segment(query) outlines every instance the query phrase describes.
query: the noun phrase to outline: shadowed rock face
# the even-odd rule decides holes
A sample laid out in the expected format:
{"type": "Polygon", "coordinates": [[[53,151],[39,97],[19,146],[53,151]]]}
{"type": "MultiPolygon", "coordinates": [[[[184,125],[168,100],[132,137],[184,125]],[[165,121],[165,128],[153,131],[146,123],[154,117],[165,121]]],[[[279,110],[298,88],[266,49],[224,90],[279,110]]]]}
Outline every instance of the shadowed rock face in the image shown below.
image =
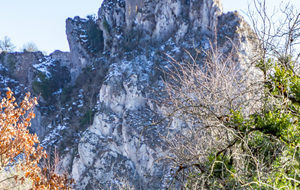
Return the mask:
{"type": "Polygon", "coordinates": [[[74,84],[77,77],[82,71],[82,67],[83,68],[87,66],[90,65],[91,61],[91,57],[86,49],[84,48],[82,43],[80,43],[81,38],[79,37],[86,35],[84,33],[87,29],[88,28],[86,19],[81,19],[78,17],[76,17],[73,19],[68,18],[66,21],[66,32],[70,50],[70,58],[72,63],[70,69],[72,81],[73,85],[74,84]]]}
{"type": "MultiPolygon", "coordinates": [[[[99,189],[118,184],[124,178],[137,189],[164,189],[171,180],[170,168],[159,160],[167,147],[161,137],[169,132],[175,132],[180,130],[174,123],[167,129],[168,120],[152,127],[152,122],[161,120],[166,108],[162,107],[160,103],[164,98],[163,71],[172,66],[166,54],[177,60],[190,59],[189,55],[183,50],[188,50],[192,56],[196,55],[195,48],[206,50],[210,49],[210,42],[217,36],[217,42],[222,52],[227,53],[232,47],[231,41],[235,43],[239,49],[236,55],[236,60],[240,62],[240,66],[246,68],[249,63],[248,56],[252,56],[255,43],[252,39],[253,34],[249,26],[237,12],[233,13],[222,14],[222,6],[220,0],[105,0],[99,10],[97,20],[91,17],[84,19],[78,17],[66,19],[66,33],[70,48],[70,53],[57,51],[45,57],[41,52],[30,53],[0,53],[0,74],[4,82],[0,83],[0,87],[3,91],[5,87],[11,86],[18,96],[23,96],[26,91],[31,91],[35,96],[41,93],[40,104],[36,109],[37,118],[33,121],[32,132],[38,133],[44,147],[58,146],[63,157],[61,164],[62,171],[67,169],[72,175],[76,182],[75,189],[99,189]]],[[[197,55],[202,59],[206,55],[197,55]]]]}
{"type": "Polygon", "coordinates": [[[27,52],[22,53],[16,52],[14,53],[2,53],[0,62],[3,66],[7,68],[11,76],[16,78],[18,81],[22,81],[23,84],[27,86],[32,79],[30,73],[31,66],[36,63],[44,56],[41,52],[33,52],[35,53],[27,52]]]}
{"type": "MultiPolygon", "coordinates": [[[[0,55],[0,79],[1,77],[0,88],[2,94],[5,94],[8,86],[14,93],[14,95],[19,102],[24,97],[27,92],[31,92],[34,96],[39,96],[39,102],[43,104],[43,103],[47,103],[44,92],[50,92],[56,88],[52,89],[55,85],[45,86],[50,83],[44,83],[40,80],[41,76],[46,76],[52,79],[56,75],[61,75],[62,73],[57,73],[55,69],[65,67],[67,72],[62,74],[67,75],[71,65],[69,52],[62,52],[57,50],[48,56],[44,56],[41,52],[20,52],[8,53],[2,52],[0,55]],[[46,88],[51,90],[48,91],[41,91],[35,92],[36,88],[36,83],[40,87],[44,86],[46,88]],[[55,68],[52,77],[48,69],[51,67],[55,68]]],[[[46,126],[50,123],[53,118],[48,118],[48,114],[41,114],[40,104],[33,109],[37,117],[32,120],[32,124],[30,128],[30,131],[37,134],[41,141],[46,134],[46,126]]],[[[65,81],[52,81],[57,85],[61,84],[66,83],[65,81]]]]}

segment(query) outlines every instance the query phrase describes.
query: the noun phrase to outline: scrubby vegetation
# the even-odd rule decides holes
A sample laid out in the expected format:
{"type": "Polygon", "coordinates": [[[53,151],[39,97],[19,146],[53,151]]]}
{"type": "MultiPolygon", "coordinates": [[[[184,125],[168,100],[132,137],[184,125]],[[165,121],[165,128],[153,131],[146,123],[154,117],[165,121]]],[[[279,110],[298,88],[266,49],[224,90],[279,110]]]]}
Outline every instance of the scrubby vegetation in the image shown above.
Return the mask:
{"type": "MultiPolygon", "coordinates": [[[[300,14],[288,5],[282,10],[286,18],[279,28],[267,17],[265,4],[254,1],[256,10],[263,22],[257,22],[255,15],[250,14],[253,20],[254,31],[248,39],[258,46],[247,59],[248,63],[241,63],[238,43],[232,41],[225,54],[221,46],[228,42],[228,36],[220,40],[218,34],[212,39],[208,49],[195,51],[203,56],[194,57],[187,51],[191,61],[173,62],[173,67],[166,67],[164,86],[163,100],[157,102],[162,105],[162,110],[167,116],[164,121],[171,121],[166,126],[168,133],[156,146],[163,146],[163,151],[157,160],[165,162],[167,167],[172,167],[166,189],[300,189],[300,81],[299,60],[300,54],[297,50],[300,37],[300,14]],[[174,130],[169,130],[170,125],[176,125],[175,119],[181,122],[178,126],[172,126],[174,130]],[[263,23],[263,27],[258,27],[256,23],[263,23]]],[[[56,168],[51,166],[51,161],[57,164],[56,158],[47,160],[47,154],[39,144],[37,136],[28,132],[31,119],[35,117],[32,109],[37,103],[37,98],[31,99],[28,93],[19,107],[9,89],[5,97],[1,99],[0,108],[0,186],[9,189],[71,189],[72,182],[67,175],[58,175],[56,168]]],[[[95,107],[100,89],[108,70],[108,60],[104,57],[99,59],[92,55],[92,65],[83,68],[74,85],[70,85],[70,73],[66,67],[61,67],[59,62],[47,62],[49,66],[45,71],[35,70],[32,88],[36,95],[41,94],[44,106],[40,108],[43,116],[44,108],[53,109],[51,114],[54,119],[47,130],[51,130],[59,124],[68,129],[62,132],[63,141],[55,141],[63,151],[75,144],[72,155],[73,159],[77,153],[76,146],[82,134],[92,122],[94,115],[100,108],[95,107]],[[77,142],[73,142],[76,137],[77,142]]],[[[103,51],[103,33],[98,29],[93,16],[88,16],[88,28],[80,33],[80,43],[93,55],[103,51]]],[[[125,52],[136,50],[140,45],[143,30],[131,29],[126,32],[121,42],[125,52]]],[[[106,185],[107,189],[135,189],[128,179],[119,178],[119,180],[112,180],[106,185]]],[[[229,34],[230,40],[247,31],[238,30],[239,21],[234,20],[236,13],[232,13],[230,19],[236,24],[223,29],[235,28],[229,34]]],[[[9,70],[15,70],[15,61],[8,58],[9,70]]],[[[104,18],[103,25],[108,32],[112,29],[104,18]]],[[[117,89],[125,85],[119,82],[113,85],[117,89]]],[[[100,182],[95,181],[94,188],[103,187],[100,182]]],[[[139,127],[141,123],[127,123],[139,127]]],[[[130,115],[124,115],[122,122],[130,115]]],[[[168,122],[160,122],[160,126],[168,122]]],[[[4,59],[1,53],[0,60],[4,59]]],[[[147,82],[153,82],[151,78],[147,82]]]]}
{"type": "Polygon", "coordinates": [[[20,50],[24,52],[34,52],[39,51],[39,49],[35,43],[33,42],[29,42],[25,44],[24,44],[22,48],[20,50]]]}
{"type": "MultiPolygon", "coordinates": [[[[300,189],[300,154],[299,150],[300,144],[300,88],[299,51],[296,45],[299,41],[300,15],[291,5],[281,8],[287,22],[281,22],[279,28],[266,13],[266,5],[255,0],[255,9],[259,16],[250,13],[253,23],[258,48],[253,53],[246,65],[235,61],[235,57],[239,55],[239,49],[233,48],[231,52],[225,55],[214,41],[210,44],[211,49],[205,52],[206,56],[205,60],[192,59],[192,62],[174,62],[173,67],[167,72],[168,78],[164,81],[169,97],[164,105],[169,108],[168,113],[169,118],[176,118],[184,121],[186,125],[178,127],[180,131],[165,138],[169,148],[165,161],[173,166],[174,170],[169,186],[170,189],[180,187],[184,189],[300,189]],[[263,23],[263,28],[256,24],[263,23]],[[257,22],[257,18],[263,19],[257,22]]],[[[238,47],[237,43],[232,47],[238,47]]]]}
{"type": "Polygon", "coordinates": [[[100,52],[103,52],[104,46],[104,42],[103,33],[102,31],[98,29],[98,25],[96,23],[96,19],[94,15],[88,15],[87,18],[86,25],[87,29],[85,30],[80,30],[79,33],[79,38],[83,47],[91,54],[93,55],[100,52]]]}
{"type": "Polygon", "coordinates": [[[60,66],[60,62],[59,61],[55,61],[48,69],[50,74],[47,75],[47,74],[43,72],[37,71],[37,75],[36,79],[32,84],[32,89],[38,96],[40,93],[43,98],[51,103],[54,103],[55,99],[50,101],[50,98],[54,99],[53,98],[52,94],[56,92],[60,89],[71,80],[70,73],[66,66],[60,66]]]}
{"type": "Polygon", "coordinates": [[[74,181],[68,179],[66,175],[59,175],[53,172],[55,171],[49,169],[52,167],[41,167],[39,163],[43,158],[47,158],[47,154],[39,144],[38,135],[29,133],[30,121],[36,116],[33,112],[33,108],[37,103],[37,98],[30,99],[30,93],[27,93],[25,98],[18,106],[12,92],[9,88],[6,95],[7,96],[2,98],[0,106],[0,121],[1,125],[0,132],[0,163],[1,161],[0,170],[0,183],[1,187],[10,188],[20,188],[43,189],[71,189],[71,185],[74,181]],[[14,183],[8,181],[13,179],[16,182],[14,183]]]}
{"type": "Polygon", "coordinates": [[[13,43],[12,43],[10,38],[7,36],[5,36],[3,40],[0,40],[0,53],[3,52],[10,52],[14,51],[15,47],[13,43]]]}
{"type": "Polygon", "coordinates": [[[141,41],[142,33],[143,31],[139,29],[133,29],[133,28],[125,32],[125,35],[123,41],[123,45],[121,45],[125,48],[125,52],[129,52],[134,50],[135,49],[141,44],[140,39],[141,41]]]}

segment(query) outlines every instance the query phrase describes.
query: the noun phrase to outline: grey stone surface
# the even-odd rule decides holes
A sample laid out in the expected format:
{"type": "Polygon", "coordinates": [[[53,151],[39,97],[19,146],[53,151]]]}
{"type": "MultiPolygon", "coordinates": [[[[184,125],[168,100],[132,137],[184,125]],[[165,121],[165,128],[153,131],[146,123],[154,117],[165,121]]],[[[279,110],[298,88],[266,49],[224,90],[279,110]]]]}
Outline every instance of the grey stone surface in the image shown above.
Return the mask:
{"type": "Polygon", "coordinates": [[[81,32],[82,30],[86,30],[87,28],[85,19],[81,19],[78,17],[73,18],[75,19],[68,18],[66,21],[66,33],[69,45],[70,52],[71,68],[70,66],[71,79],[71,83],[74,84],[76,79],[81,72],[83,68],[89,65],[90,65],[91,59],[91,58],[87,51],[80,42],[80,38],[81,32]]]}
{"type": "MultiPolygon", "coordinates": [[[[165,146],[159,134],[164,134],[166,129],[164,125],[147,127],[154,121],[162,118],[164,108],[157,104],[158,94],[163,96],[163,86],[161,82],[160,72],[155,68],[159,66],[162,70],[171,66],[169,62],[161,58],[160,50],[173,57],[181,58],[187,56],[182,53],[183,48],[193,51],[194,48],[209,50],[210,42],[217,33],[222,32],[217,38],[222,50],[225,54],[232,46],[226,35],[240,48],[236,58],[240,61],[241,67],[248,67],[249,62],[248,57],[255,47],[248,37],[252,35],[250,28],[237,13],[222,14],[222,6],[220,2],[215,0],[191,1],[168,0],[158,1],[120,1],[109,0],[104,2],[98,13],[97,23],[101,30],[104,30],[105,50],[115,57],[124,49],[128,48],[123,45],[130,32],[134,32],[137,39],[136,47],[125,51],[125,56],[111,62],[108,73],[100,91],[97,105],[98,111],[95,115],[93,123],[84,133],[79,143],[77,156],[72,166],[72,173],[77,182],[76,189],[88,189],[97,184],[102,187],[109,183],[117,183],[119,178],[124,177],[138,189],[164,189],[169,179],[170,169],[162,163],[156,161],[163,155],[161,151],[165,146]],[[107,22],[106,29],[104,22],[107,22]],[[147,46],[151,46],[150,50],[147,46]]],[[[136,43],[133,38],[131,43],[136,43]]]]}
{"type": "MultiPolygon", "coordinates": [[[[43,84],[51,84],[55,91],[51,90],[51,94],[40,98],[41,105],[35,109],[37,117],[33,122],[32,131],[38,133],[44,147],[58,146],[62,154],[61,171],[68,170],[76,182],[75,189],[97,189],[120,183],[120,179],[124,178],[137,189],[164,189],[170,180],[170,168],[162,162],[157,161],[165,154],[163,150],[167,148],[161,136],[168,132],[165,123],[153,126],[151,124],[162,119],[167,108],[161,106],[160,101],[164,99],[163,71],[171,67],[169,56],[177,60],[190,59],[189,55],[183,50],[189,51],[193,57],[196,53],[195,49],[208,51],[211,45],[211,41],[217,37],[217,44],[225,54],[232,49],[232,41],[238,48],[236,59],[242,68],[248,68],[250,63],[249,56],[254,56],[256,47],[252,32],[249,26],[237,12],[223,14],[221,2],[216,0],[105,0],[98,12],[97,20],[82,19],[78,17],[66,19],[66,32],[71,53],[56,51],[48,56],[43,56],[41,52],[0,54],[0,74],[4,82],[0,83],[1,90],[10,85],[21,97],[27,90],[32,91],[32,86],[42,83],[41,76],[46,76],[43,84]],[[100,37],[98,52],[93,52],[90,46],[91,35],[100,37]],[[97,24],[98,30],[91,30],[92,24],[97,24]],[[70,74],[70,81],[63,77],[70,74]],[[66,81],[53,80],[61,77],[66,81]]],[[[178,131],[174,124],[170,126],[171,131],[178,131]]],[[[205,54],[200,54],[199,58],[205,58],[205,54]]],[[[257,72],[253,69],[253,78],[257,72]]]]}

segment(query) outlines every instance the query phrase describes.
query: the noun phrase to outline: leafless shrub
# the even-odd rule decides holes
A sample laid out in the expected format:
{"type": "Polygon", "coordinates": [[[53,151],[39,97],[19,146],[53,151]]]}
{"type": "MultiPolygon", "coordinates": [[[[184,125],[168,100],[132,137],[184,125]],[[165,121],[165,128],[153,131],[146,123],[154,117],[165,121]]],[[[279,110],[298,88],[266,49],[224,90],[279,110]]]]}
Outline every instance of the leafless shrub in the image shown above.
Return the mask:
{"type": "Polygon", "coordinates": [[[72,179],[71,178],[69,174],[65,168],[61,168],[61,159],[59,153],[59,152],[55,146],[54,150],[53,151],[50,147],[48,151],[48,156],[41,161],[41,166],[43,174],[46,178],[49,181],[53,181],[54,183],[53,179],[60,178],[64,179],[58,187],[60,189],[71,189],[72,184],[74,184],[74,180],[72,179]]]}
{"type": "MultiPolygon", "coordinates": [[[[275,7],[271,14],[269,6],[268,8],[265,0],[253,0],[248,7],[248,13],[251,23],[253,29],[257,37],[261,51],[261,57],[266,63],[269,58],[275,59],[276,57],[279,62],[285,63],[283,62],[294,60],[294,63],[298,62],[299,57],[300,55],[298,50],[300,41],[300,32],[299,34],[300,26],[300,14],[296,7],[289,2],[287,3],[282,2],[278,8],[275,7]]],[[[298,65],[297,67],[292,69],[299,69],[298,65]]]]}
{"type": "MultiPolygon", "coordinates": [[[[195,189],[254,189],[263,187],[272,189],[276,189],[276,182],[271,178],[277,174],[288,180],[293,180],[292,184],[298,182],[295,178],[285,176],[281,173],[291,166],[284,165],[276,167],[272,163],[284,154],[285,144],[270,131],[261,133],[253,124],[258,115],[263,115],[277,107],[286,104],[286,100],[279,99],[268,92],[271,82],[270,77],[274,65],[273,58],[288,69],[292,69],[297,75],[297,62],[299,57],[294,48],[298,45],[299,29],[300,24],[299,15],[291,5],[284,6],[281,10],[287,17],[278,25],[274,24],[271,17],[267,16],[265,1],[254,0],[254,12],[250,12],[260,49],[258,57],[249,57],[250,62],[256,65],[249,64],[247,68],[235,59],[239,47],[234,48],[229,54],[223,55],[219,48],[211,43],[211,50],[206,52],[206,58],[203,62],[191,58],[192,62],[178,62],[173,59],[173,67],[166,72],[165,88],[168,94],[168,98],[163,105],[167,108],[167,118],[171,119],[171,126],[173,132],[164,137],[169,147],[164,160],[173,167],[168,188],[195,189]],[[173,182],[178,180],[180,187],[173,182]],[[256,23],[262,23],[261,28],[256,23]],[[247,126],[250,119],[252,123],[247,126]],[[254,16],[257,12],[258,17],[254,16]]],[[[285,159],[294,160],[294,157],[285,159]]],[[[284,162],[278,159],[278,163],[284,162]]],[[[283,187],[288,189],[288,185],[283,187]]]]}
{"type": "Polygon", "coordinates": [[[238,62],[233,61],[234,49],[230,55],[223,55],[217,47],[211,51],[206,53],[207,59],[201,64],[192,58],[192,63],[186,62],[180,63],[173,60],[173,67],[167,73],[168,78],[165,81],[165,86],[169,98],[166,102],[165,106],[169,108],[168,117],[173,117],[173,128],[182,128],[177,133],[173,133],[169,137],[165,138],[169,146],[169,156],[165,157],[175,166],[173,176],[184,185],[187,185],[187,180],[193,186],[189,188],[198,189],[200,185],[203,187],[208,186],[207,179],[211,171],[208,164],[210,155],[219,155],[229,150],[232,157],[234,154],[234,145],[237,140],[240,140],[238,135],[235,131],[235,126],[228,126],[230,119],[229,115],[234,111],[238,111],[242,108],[242,112],[248,115],[255,112],[260,109],[262,93],[261,86],[263,81],[258,78],[254,81],[253,76],[262,76],[258,70],[245,68],[241,67],[238,62]],[[176,120],[179,120],[182,126],[176,126],[176,120]],[[190,177],[196,173],[200,175],[197,177],[190,177]]]}
{"type": "Polygon", "coordinates": [[[47,172],[54,173],[59,173],[59,162],[61,161],[60,158],[59,153],[56,147],[55,147],[53,151],[52,150],[50,147],[48,151],[49,152],[49,156],[45,159],[42,162],[42,167],[47,169],[49,171],[47,172]]]}

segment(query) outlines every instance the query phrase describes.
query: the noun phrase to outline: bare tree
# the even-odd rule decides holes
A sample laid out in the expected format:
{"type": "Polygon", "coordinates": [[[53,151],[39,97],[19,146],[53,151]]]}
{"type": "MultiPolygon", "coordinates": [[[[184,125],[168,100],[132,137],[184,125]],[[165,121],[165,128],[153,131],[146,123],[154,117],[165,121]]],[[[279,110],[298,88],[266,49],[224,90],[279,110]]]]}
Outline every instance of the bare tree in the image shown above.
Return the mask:
{"type": "Polygon", "coordinates": [[[207,59],[199,61],[191,58],[191,62],[173,62],[173,66],[167,73],[168,78],[164,81],[169,98],[165,102],[164,106],[168,108],[167,117],[171,119],[171,125],[174,130],[165,139],[169,146],[164,160],[173,167],[169,184],[169,189],[175,188],[190,189],[269,189],[297,189],[300,185],[299,169],[300,163],[299,141],[300,129],[298,121],[300,117],[300,79],[298,75],[298,61],[299,55],[297,51],[299,28],[299,15],[290,4],[281,7],[281,12],[285,15],[285,19],[277,24],[272,21],[272,17],[267,14],[265,1],[254,0],[254,11],[249,11],[260,50],[258,56],[249,57],[250,62],[255,63],[255,67],[249,63],[249,68],[243,68],[235,58],[239,49],[238,45],[228,54],[224,55],[216,45],[211,44],[211,49],[206,54],[207,59]]]}
{"type": "Polygon", "coordinates": [[[21,49],[21,51],[28,52],[34,52],[39,51],[39,50],[37,46],[34,42],[28,42],[26,45],[25,43],[21,49]]]}
{"type": "MultiPolygon", "coordinates": [[[[276,59],[282,63],[286,64],[292,60],[294,61],[293,66],[295,66],[298,61],[300,54],[299,55],[300,29],[300,14],[297,10],[295,6],[289,3],[285,4],[281,3],[278,10],[274,8],[273,13],[269,14],[268,13],[267,5],[265,0],[255,0],[249,5],[248,10],[249,19],[250,18],[252,27],[260,43],[259,43],[261,51],[261,58],[266,64],[269,58],[276,59]]],[[[266,69],[269,67],[265,64],[266,69]]],[[[299,69],[297,67],[292,69],[299,69]]]]}
{"type": "Polygon", "coordinates": [[[1,51],[10,52],[14,51],[15,47],[12,43],[10,38],[6,36],[5,36],[2,42],[0,39],[0,49],[1,51]]]}
{"type": "MultiPolygon", "coordinates": [[[[171,102],[168,117],[173,117],[173,125],[176,125],[176,119],[185,123],[178,132],[165,139],[170,146],[169,152],[171,156],[168,157],[171,161],[174,167],[174,177],[183,184],[187,185],[185,180],[190,180],[193,187],[198,190],[199,186],[211,188],[209,176],[211,172],[210,166],[217,164],[217,160],[210,163],[210,157],[214,155],[216,157],[225,153],[234,151],[235,143],[241,140],[239,133],[235,130],[236,126],[230,125],[232,117],[231,114],[236,111],[241,111],[246,114],[255,114],[260,108],[262,103],[261,98],[263,93],[262,88],[263,80],[251,81],[254,72],[260,72],[257,70],[247,70],[241,69],[239,63],[233,61],[234,50],[230,54],[226,56],[219,52],[218,47],[207,54],[208,59],[201,65],[194,60],[192,63],[182,63],[174,62],[174,69],[170,70],[168,74],[169,77],[165,83],[169,98],[167,102],[171,102]],[[202,175],[192,179],[190,174],[195,173],[202,175]]],[[[223,185],[227,184],[224,177],[223,185]]],[[[231,158],[229,157],[229,163],[231,158]]]]}

